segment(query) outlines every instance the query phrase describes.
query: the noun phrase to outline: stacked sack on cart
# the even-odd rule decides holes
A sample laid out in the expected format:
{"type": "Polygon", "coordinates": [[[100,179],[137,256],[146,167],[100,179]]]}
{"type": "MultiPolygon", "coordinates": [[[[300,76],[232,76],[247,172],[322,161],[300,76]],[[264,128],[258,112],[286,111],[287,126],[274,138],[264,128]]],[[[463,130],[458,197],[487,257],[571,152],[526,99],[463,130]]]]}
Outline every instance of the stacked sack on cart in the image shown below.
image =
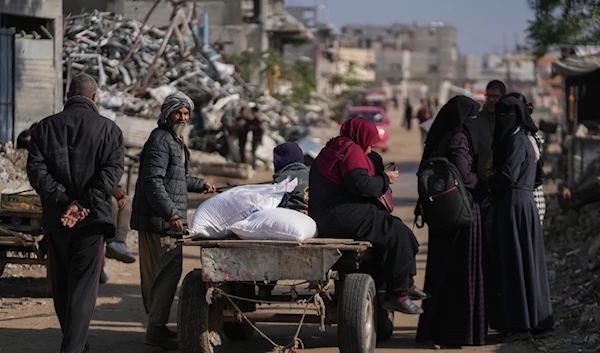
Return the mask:
{"type": "Polygon", "coordinates": [[[242,239],[251,240],[267,240],[300,241],[317,236],[317,226],[313,219],[300,212],[278,207],[286,194],[294,190],[298,183],[297,178],[291,179],[289,178],[277,184],[259,185],[247,185],[234,187],[203,202],[197,209],[194,214],[190,231],[190,235],[210,239],[223,239],[233,234],[242,239]]]}

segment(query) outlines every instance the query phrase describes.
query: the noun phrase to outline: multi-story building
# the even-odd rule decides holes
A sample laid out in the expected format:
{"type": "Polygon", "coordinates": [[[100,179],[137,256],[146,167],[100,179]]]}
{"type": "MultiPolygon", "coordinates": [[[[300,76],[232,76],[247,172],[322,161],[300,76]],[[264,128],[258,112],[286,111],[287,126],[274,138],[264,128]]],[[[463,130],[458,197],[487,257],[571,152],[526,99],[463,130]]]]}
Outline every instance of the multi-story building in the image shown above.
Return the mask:
{"type": "Polygon", "coordinates": [[[378,26],[351,24],[343,27],[340,42],[342,46],[370,49],[375,51],[377,60],[376,69],[378,81],[396,82],[404,80],[421,81],[427,83],[436,93],[443,81],[457,82],[462,72],[469,75],[469,80],[474,79],[478,69],[474,67],[477,58],[469,55],[465,68],[461,70],[462,63],[459,59],[458,48],[458,32],[456,28],[437,22],[422,26],[412,26],[400,24],[395,24],[387,26],[378,26]]]}

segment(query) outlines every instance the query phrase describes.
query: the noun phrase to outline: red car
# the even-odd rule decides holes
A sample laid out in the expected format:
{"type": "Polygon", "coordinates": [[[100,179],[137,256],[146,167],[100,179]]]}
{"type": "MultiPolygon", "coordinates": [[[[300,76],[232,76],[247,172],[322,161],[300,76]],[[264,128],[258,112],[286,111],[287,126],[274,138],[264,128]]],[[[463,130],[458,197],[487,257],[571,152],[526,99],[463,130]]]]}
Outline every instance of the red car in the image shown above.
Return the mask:
{"type": "Polygon", "coordinates": [[[373,147],[380,149],[386,153],[389,147],[388,143],[389,137],[389,126],[390,122],[386,115],[386,113],[383,108],[374,106],[358,106],[350,108],[346,111],[344,120],[347,120],[358,117],[362,117],[374,122],[378,129],[379,135],[381,137],[381,141],[373,147]]]}

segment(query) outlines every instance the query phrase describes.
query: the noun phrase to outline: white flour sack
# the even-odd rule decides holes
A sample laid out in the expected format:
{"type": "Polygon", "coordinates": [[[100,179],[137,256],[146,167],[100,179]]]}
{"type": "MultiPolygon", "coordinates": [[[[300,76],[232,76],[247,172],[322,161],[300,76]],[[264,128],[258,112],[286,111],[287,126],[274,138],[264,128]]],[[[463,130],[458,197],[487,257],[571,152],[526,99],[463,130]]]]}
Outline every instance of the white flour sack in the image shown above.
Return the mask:
{"type": "Polygon", "coordinates": [[[281,202],[286,192],[291,192],[297,186],[298,181],[295,177],[292,181],[289,176],[287,179],[277,184],[255,185],[249,185],[239,186],[217,195],[203,202],[196,210],[193,217],[190,232],[205,238],[216,239],[221,239],[227,236],[228,228],[235,223],[245,219],[254,213],[265,209],[276,208],[281,202]]]}
{"type": "Polygon", "coordinates": [[[236,223],[228,228],[242,239],[255,240],[271,240],[294,241],[302,241],[306,239],[317,237],[317,226],[314,220],[308,216],[293,210],[281,208],[274,208],[257,212],[245,219],[236,223]]]}

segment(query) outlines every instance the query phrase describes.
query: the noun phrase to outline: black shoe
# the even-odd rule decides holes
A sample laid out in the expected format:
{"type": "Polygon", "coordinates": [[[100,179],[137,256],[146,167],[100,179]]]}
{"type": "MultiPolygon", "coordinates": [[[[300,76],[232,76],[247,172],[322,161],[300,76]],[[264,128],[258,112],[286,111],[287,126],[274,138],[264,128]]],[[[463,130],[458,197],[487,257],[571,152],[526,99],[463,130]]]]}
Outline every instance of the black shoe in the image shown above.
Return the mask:
{"type": "Polygon", "coordinates": [[[392,297],[385,300],[382,306],[386,309],[412,315],[419,315],[424,313],[423,309],[415,304],[409,299],[399,302],[392,297]]]}
{"type": "Polygon", "coordinates": [[[528,341],[532,339],[532,334],[528,331],[521,331],[523,332],[511,333],[507,333],[503,334],[499,341],[502,343],[508,343],[524,341],[528,341]]]}
{"type": "Polygon", "coordinates": [[[178,336],[177,337],[177,332],[175,331],[170,330],[172,329],[167,328],[168,334],[169,337],[177,340],[178,336]]]}
{"type": "Polygon", "coordinates": [[[538,340],[545,339],[551,337],[554,333],[554,329],[552,328],[544,328],[542,329],[532,329],[530,332],[533,338],[533,339],[538,340]]]}
{"type": "Polygon", "coordinates": [[[412,290],[409,290],[408,292],[408,296],[410,300],[424,300],[429,298],[429,296],[423,291],[416,287],[412,290]]]}
{"type": "Polygon", "coordinates": [[[114,259],[121,262],[127,263],[131,263],[135,262],[136,258],[128,249],[125,243],[116,241],[109,243],[106,247],[106,257],[109,258],[114,259]]]}
{"type": "Polygon", "coordinates": [[[165,326],[159,326],[149,325],[146,334],[144,343],[148,345],[160,347],[167,350],[178,350],[179,348],[176,333],[170,330],[165,326]],[[173,333],[175,335],[173,338],[173,333]]]}

